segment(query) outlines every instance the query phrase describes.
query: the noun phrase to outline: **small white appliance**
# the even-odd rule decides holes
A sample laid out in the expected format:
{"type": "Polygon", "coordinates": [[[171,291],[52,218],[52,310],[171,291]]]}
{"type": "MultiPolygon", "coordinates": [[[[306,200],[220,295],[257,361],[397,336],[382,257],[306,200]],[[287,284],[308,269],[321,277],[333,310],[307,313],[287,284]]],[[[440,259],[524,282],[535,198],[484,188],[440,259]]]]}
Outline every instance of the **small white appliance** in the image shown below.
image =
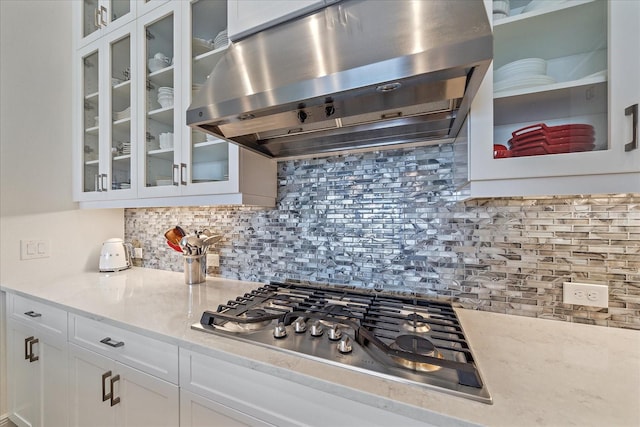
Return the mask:
{"type": "Polygon", "coordinates": [[[111,238],[103,243],[100,255],[99,268],[100,272],[112,272],[124,270],[130,268],[132,264],[131,260],[132,248],[131,244],[123,242],[123,239],[117,238],[111,238]]]}

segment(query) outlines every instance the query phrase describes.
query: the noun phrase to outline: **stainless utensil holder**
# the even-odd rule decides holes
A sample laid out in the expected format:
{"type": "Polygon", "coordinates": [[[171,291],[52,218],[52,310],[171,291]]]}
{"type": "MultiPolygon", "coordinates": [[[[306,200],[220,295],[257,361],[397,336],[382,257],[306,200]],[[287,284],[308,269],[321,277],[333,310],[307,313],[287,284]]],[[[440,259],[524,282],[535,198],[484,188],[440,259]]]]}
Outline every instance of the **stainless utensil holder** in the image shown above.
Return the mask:
{"type": "Polygon", "coordinates": [[[189,285],[202,283],[206,281],[206,254],[202,254],[200,255],[183,255],[184,261],[184,265],[185,283],[189,285]]]}

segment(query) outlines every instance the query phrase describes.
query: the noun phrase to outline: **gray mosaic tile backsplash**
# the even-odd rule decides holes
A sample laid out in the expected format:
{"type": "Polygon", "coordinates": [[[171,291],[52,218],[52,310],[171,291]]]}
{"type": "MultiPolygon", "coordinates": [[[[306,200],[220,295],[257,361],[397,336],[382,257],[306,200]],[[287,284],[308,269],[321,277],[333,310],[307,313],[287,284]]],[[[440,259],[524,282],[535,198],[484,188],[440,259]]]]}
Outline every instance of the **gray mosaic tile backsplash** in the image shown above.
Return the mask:
{"type": "Polygon", "coordinates": [[[125,238],[145,248],[142,266],[182,272],[182,256],[167,246],[162,233],[177,223],[190,232],[206,228],[225,236],[215,249],[220,255],[220,268],[209,268],[210,273],[225,277],[261,282],[273,280],[294,279],[333,284],[347,284],[393,291],[414,292],[453,301],[467,308],[503,313],[640,330],[640,194],[581,197],[505,198],[459,201],[454,178],[453,149],[450,144],[316,159],[280,162],[277,208],[264,208],[229,206],[218,207],[125,209],[125,238]],[[590,308],[562,303],[562,286],[564,281],[580,281],[609,285],[609,309],[590,308]]]}

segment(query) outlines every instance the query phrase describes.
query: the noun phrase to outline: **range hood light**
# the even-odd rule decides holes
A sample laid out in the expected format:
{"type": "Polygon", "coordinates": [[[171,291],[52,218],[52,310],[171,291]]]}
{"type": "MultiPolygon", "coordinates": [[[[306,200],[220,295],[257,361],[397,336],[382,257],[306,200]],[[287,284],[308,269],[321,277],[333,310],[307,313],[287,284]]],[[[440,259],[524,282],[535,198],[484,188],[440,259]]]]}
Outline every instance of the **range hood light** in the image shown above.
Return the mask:
{"type": "Polygon", "coordinates": [[[242,121],[247,120],[254,119],[255,117],[256,116],[250,113],[245,113],[247,114],[243,114],[239,116],[238,115],[238,119],[242,121]]]}
{"type": "Polygon", "coordinates": [[[382,93],[391,92],[400,88],[403,85],[399,82],[393,82],[395,83],[391,83],[382,85],[376,87],[376,91],[382,93]]]}

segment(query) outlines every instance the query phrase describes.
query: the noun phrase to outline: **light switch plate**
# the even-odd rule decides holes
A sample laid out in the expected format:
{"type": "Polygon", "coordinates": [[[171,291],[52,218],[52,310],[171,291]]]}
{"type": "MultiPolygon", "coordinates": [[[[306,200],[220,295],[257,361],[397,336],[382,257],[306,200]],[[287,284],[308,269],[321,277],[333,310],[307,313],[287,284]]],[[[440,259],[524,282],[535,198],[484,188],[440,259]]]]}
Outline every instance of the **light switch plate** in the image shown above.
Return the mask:
{"type": "Polygon", "coordinates": [[[208,267],[218,267],[219,265],[219,254],[212,254],[208,253],[206,256],[206,262],[208,267]]]}
{"type": "Polygon", "coordinates": [[[20,241],[20,259],[24,260],[50,257],[50,241],[41,239],[26,239],[20,241]]]}

